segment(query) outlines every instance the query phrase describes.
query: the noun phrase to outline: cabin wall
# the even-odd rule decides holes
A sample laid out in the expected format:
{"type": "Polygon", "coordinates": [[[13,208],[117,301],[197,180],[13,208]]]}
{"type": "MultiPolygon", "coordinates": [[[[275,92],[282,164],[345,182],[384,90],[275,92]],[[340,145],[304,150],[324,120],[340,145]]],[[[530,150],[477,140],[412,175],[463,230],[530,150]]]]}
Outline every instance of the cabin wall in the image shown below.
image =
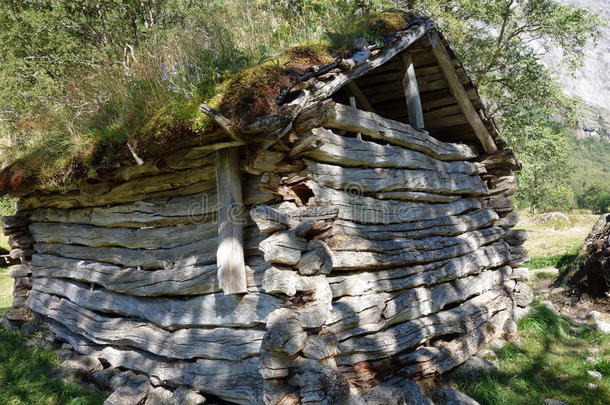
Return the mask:
{"type": "Polygon", "coordinates": [[[510,197],[516,190],[512,171],[519,167],[508,149],[489,156],[468,145],[441,142],[411,126],[340,104],[324,102],[303,113],[295,123],[293,132],[266,151],[248,151],[243,160],[245,228],[244,245],[248,279],[247,295],[224,295],[218,287],[216,262],[217,240],[215,175],[212,151],[192,149],[172,154],[159,161],[114,172],[102,181],[86,182],[69,193],[30,196],[22,199],[20,214],[27,218],[34,251],[31,261],[32,286],[27,303],[40,321],[79,352],[103,358],[111,365],[148,374],[157,385],[187,385],[235,403],[352,403],[362,390],[398,375],[421,378],[449,371],[469,358],[486,342],[513,329],[514,320],[531,301],[519,266],[526,258],[523,233],[511,230],[517,219],[510,197]]]}
{"type": "Polygon", "coordinates": [[[266,186],[285,199],[279,206],[256,206],[250,214],[267,237],[260,245],[264,258],[274,266],[264,274],[263,289],[288,297],[293,305],[289,311],[283,308],[272,312],[263,343],[262,370],[268,403],[280,403],[288,391],[303,402],[312,397],[321,403],[353,403],[354,387],[362,390],[394,377],[423,378],[447,372],[473,356],[487,341],[515,331],[515,321],[531,301],[531,290],[522,282],[527,276],[525,269],[517,269],[527,258],[524,232],[511,230],[518,218],[510,197],[516,190],[512,171],[520,168],[511,151],[505,148],[490,157],[467,145],[441,142],[410,126],[334,102],[325,102],[306,112],[294,126],[300,134],[267,154],[276,156],[282,152],[284,169],[265,176],[266,186]]]}

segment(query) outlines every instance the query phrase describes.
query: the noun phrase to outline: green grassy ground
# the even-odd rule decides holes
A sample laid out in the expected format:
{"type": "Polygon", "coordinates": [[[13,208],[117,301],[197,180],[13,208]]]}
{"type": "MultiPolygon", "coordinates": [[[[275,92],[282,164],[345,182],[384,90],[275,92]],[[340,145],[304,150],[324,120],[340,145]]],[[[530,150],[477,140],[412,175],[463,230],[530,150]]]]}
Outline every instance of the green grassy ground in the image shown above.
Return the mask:
{"type": "Polygon", "coordinates": [[[7,405],[98,405],[104,402],[105,397],[102,393],[93,392],[86,388],[75,384],[65,383],[57,378],[57,368],[60,362],[52,351],[26,346],[27,337],[18,332],[10,331],[0,328],[0,388],[0,404],[7,405]]]}
{"type": "MultiPolygon", "coordinates": [[[[519,323],[519,342],[510,343],[498,352],[499,370],[470,382],[461,382],[461,389],[484,405],[528,405],[543,404],[545,399],[552,398],[563,401],[571,405],[604,405],[610,403],[610,335],[602,335],[586,327],[571,324],[569,320],[555,314],[545,307],[535,303],[533,313],[519,323]],[[591,356],[589,349],[600,349],[596,362],[589,362],[585,359],[591,356]],[[603,376],[602,380],[596,380],[586,374],[588,370],[600,371],[603,376]],[[597,388],[592,390],[587,388],[588,383],[598,384],[597,388]]],[[[535,219],[526,214],[518,227],[529,231],[530,237],[526,245],[533,260],[526,265],[531,269],[550,267],[565,268],[575,256],[578,250],[597,218],[595,215],[577,214],[569,215],[569,222],[552,226],[538,224],[535,219]]],[[[532,283],[557,275],[542,272],[533,277],[532,283]]]]}
{"type": "Polygon", "coordinates": [[[13,279],[9,276],[6,268],[0,268],[0,317],[4,316],[12,304],[12,297],[13,279]]]}
{"type": "Polygon", "coordinates": [[[610,335],[601,335],[585,327],[577,327],[570,324],[568,320],[556,315],[545,307],[537,305],[532,314],[520,322],[519,328],[520,342],[507,344],[499,353],[499,371],[485,375],[473,382],[462,382],[461,389],[483,405],[526,405],[543,404],[545,399],[552,398],[566,402],[571,405],[605,405],[610,403],[610,335]],[[590,363],[586,359],[591,348],[601,349],[596,361],[590,363]],[[603,376],[601,380],[596,380],[587,374],[588,370],[599,371],[603,376]],[[587,389],[589,383],[597,384],[597,389],[587,389]]]}
{"type": "Polygon", "coordinates": [[[522,219],[516,228],[520,229],[524,229],[528,231],[528,240],[525,245],[531,257],[531,261],[524,265],[531,269],[536,269],[548,267],[557,267],[560,271],[565,269],[572,261],[576,257],[577,253],[598,217],[597,215],[587,214],[567,214],[569,222],[557,222],[545,225],[537,223],[538,217],[529,215],[526,211],[520,214],[522,219]]]}

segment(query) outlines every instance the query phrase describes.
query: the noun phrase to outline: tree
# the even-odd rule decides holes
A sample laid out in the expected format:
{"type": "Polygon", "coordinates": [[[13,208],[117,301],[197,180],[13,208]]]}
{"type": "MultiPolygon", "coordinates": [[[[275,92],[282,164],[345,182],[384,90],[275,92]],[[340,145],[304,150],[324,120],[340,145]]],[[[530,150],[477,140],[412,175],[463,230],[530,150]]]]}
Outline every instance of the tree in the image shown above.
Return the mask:
{"type": "Polygon", "coordinates": [[[584,45],[598,36],[599,19],[583,9],[565,5],[553,0],[423,0],[416,2],[406,1],[415,13],[431,16],[443,29],[485,99],[488,109],[496,119],[504,136],[524,163],[524,169],[520,175],[521,192],[517,195],[522,204],[535,208],[550,207],[562,200],[551,197],[559,190],[566,190],[568,178],[565,174],[570,168],[571,129],[578,125],[575,118],[578,102],[565,96],[553,73],[542,62],[542,57],[553,48],[559,48],[563,54],[562,62],[574,68],[581,62],[584,45]]]}

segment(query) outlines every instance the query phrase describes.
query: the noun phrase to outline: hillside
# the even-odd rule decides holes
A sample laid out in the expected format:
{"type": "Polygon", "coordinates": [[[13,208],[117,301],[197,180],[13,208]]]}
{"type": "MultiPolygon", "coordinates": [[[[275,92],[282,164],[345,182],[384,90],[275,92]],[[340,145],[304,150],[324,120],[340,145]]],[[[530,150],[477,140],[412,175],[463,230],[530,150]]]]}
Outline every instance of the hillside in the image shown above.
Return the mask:
{"type": "MultiPolygon", "coordinates": [[[[610,23],[601,28],[601,35],[596,45],[591,43],[586,46],[584,64],[575,74],[569,74],[566,67],[555,63],[560,53],[556,51],[551,52],[546,59],[549,65],[558,72],[561,81],[569,94],[581,98],[585,104],[582,113],[581,128],[576,132],[577,137],[607,137],[610,141],[610,23]]],[[[610,22],[610,4],[608,0],[558,0],[563,3],[585,8],[610,22]]],[[[607,153],[610,160],[610,146],[608,146],[607,153]]]]}

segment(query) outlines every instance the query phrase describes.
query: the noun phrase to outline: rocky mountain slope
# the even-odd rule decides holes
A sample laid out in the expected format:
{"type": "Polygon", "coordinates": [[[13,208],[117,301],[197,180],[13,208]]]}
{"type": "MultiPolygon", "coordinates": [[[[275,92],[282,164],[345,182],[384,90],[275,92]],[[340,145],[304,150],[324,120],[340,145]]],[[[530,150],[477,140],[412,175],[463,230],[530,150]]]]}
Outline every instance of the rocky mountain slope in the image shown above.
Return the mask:
{"type": "Polygon", "coordinates": [[[546,59],[551,67],[556,70],[569,95],[581,97],[585,104],[581,116],[581,128],[577,131],[576,136],[581,137],[607,137],[610,141],[610,0],[558,0],[563,3],[585,8],[606,20],[608,24],[601,28],[602,34],[597,44],[589,43],[587,48],[583,66],[576,72],[572,74],[564,67],[555,62],[561,57],[555,52],[551,52],[546,59]]]}

